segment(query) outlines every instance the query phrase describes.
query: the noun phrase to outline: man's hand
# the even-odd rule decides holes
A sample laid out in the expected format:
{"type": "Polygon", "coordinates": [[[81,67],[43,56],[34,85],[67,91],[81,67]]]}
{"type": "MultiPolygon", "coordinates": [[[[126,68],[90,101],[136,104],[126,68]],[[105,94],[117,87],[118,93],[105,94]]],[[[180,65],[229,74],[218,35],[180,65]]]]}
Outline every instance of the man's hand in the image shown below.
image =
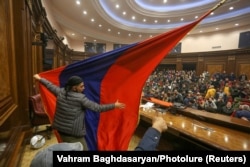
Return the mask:
{"type": "Polygon", "coordinates": [[[168,128],[165,120],[161,117],[154,117],[152,120],[152,127],[159,131],[161,133],[166,130],[168,129],[166,128],[168,128]]]}

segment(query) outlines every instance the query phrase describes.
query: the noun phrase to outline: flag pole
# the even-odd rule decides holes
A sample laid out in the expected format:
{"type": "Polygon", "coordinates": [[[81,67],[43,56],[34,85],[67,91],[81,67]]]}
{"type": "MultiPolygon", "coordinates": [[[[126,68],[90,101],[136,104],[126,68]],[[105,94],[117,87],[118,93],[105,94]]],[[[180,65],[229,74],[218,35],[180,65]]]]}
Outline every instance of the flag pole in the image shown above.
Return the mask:
{"type": "Polygon", "coordinates": [[[215,10],[224,4],[227,0],[221,0],[218,4],[213,7],[210,11],[211,12],[215,11],[215,10]]]}

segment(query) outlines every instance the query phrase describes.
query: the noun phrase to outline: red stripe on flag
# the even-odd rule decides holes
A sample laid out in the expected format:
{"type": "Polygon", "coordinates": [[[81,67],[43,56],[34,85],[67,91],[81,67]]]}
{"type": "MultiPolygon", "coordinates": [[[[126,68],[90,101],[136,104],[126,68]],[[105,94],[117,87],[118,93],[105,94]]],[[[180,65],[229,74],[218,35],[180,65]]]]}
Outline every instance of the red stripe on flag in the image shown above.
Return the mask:
{"type": "Polygon", "coordinates": [[[176,44],[192,29],[204,18],[210,13],[210,11],[198,20],[194,22],[184,26],[163,34],[140,43],[134,47],[124,52],[109,70],[102,82],[101,91],[101,103],[105,104],[106,103],[115,102],[117,99],[126,104],[126,109],[109,111],[110,112],[101,113],[98,130],[98,150],[127,150],[131,138],[135,130],[138,119],[138,113],[142,89],[146,80],[155,68],[176,44]]]}

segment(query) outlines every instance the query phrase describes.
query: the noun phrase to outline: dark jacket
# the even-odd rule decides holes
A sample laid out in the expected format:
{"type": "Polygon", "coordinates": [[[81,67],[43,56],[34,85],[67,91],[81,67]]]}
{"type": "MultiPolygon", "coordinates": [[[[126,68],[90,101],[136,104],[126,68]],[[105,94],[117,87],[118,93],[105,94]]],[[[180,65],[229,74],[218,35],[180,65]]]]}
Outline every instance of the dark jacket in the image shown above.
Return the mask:
{"type": "Polygon", "coordinates": [[[69,93],[68,91],[67,100],[65,94],[67,93],[64,89],[57,86],[45,79],[41,79],[40,82],[44,85],[57,97],[56,104],[56,108],[54,120],[52,124],[53,128],[54,128],[60,132],[69,135],[73,136],[78,137],[84,136],[86,134],[85,121],[84,122],[85,116],[85,109],[89,109],[93,111],[100,112],[110,110],[115,108],[115,104],[112,104],[100,105],[88,99],[84,94],[71,91],[69,93]]]}
{"type": "Polygon", "coordinates": [[[145,132],[145,133],[142,138],[138,145],[135,149],[135,151],[155,151],[157,146],[158,146],[159,140],[160,142],[161,133],[155,129],[151,127],[145,132]]]}

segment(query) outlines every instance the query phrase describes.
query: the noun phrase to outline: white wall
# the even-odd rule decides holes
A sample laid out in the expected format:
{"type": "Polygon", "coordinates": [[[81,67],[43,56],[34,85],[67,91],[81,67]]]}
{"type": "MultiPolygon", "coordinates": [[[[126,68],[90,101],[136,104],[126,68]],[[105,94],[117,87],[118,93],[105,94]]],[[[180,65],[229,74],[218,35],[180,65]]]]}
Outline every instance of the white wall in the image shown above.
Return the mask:
{"type": "MultiPolygon", "coordinates": [[[[213,51],[224,50],[237,49],[238,47],[240,33],[243,32],[250,31],[250,27],[248,26],[244,26],[246,27],[237,27],[230,29],[222,31],[217,31],[210,33],[204,33],[193,35],[188,35],[181,40],[182,46],[181,53],[196,52],[202,52],[213,51]]],[[[76,51],[80,51],[84,52],[84,41],[80,42],[75,41],[71,41],[71,45],[74,46],[74,50],[76,51]]],[[[109,51],[113,49],[113,43],[106,43],[106,51],[109,51]]]]}
{"type": "Polygon", "coordinates": [[[250,26],[245,26],[247,27],[237,27],[230,29],[222,31],[216,31],[212,33],[203,33],[196,35],[187,35],[182,41],[181,39],[182,45],[182,53],[193,52],[202,52],[211,51],[224,50],[237,49],[238,47],[240,33],[243,32],[250,31],[250,26]],[[214,48],[212,47],[220,46],[220,48],[214,48]]]}

